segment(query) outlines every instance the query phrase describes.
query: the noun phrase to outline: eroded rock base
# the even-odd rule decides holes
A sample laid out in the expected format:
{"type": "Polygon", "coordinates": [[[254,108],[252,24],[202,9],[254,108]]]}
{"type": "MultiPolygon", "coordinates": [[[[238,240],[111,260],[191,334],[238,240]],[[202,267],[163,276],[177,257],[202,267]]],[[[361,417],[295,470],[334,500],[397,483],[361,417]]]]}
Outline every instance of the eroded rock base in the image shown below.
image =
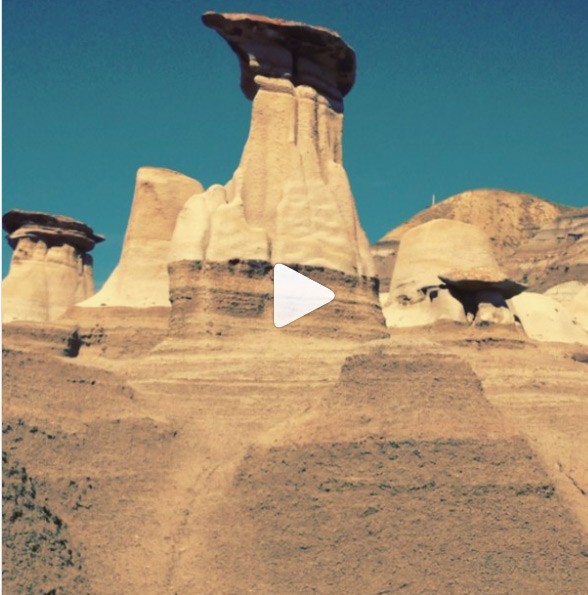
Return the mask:
{"type": "Polygon", "coordinates": [[[333,302],[281,329],[273,327],[273,265],[267,261],[235,259],[225,263],[194,261],[180,261],[169,265],[171,313],[170,320],[170,338],[184,339],[204,334],[220,336],[234,334],[243,330],[257,330],[261,332],[301,335],[312,333],[313,337],[372,339],[388,336],[378,297],[377,279],[373,278],[357,277],[322,267],[286,265],[333,290],[336,296],[333,302]]]}

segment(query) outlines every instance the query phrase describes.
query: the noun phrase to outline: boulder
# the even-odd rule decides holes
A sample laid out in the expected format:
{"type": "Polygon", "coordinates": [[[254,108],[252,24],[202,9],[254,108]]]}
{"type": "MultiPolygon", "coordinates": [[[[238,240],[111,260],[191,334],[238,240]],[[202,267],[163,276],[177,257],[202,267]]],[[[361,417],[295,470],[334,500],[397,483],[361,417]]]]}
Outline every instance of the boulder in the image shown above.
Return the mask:
{"type": "Polygon", "coordinates": [[[12,210],[3,215],[3,227],[8,233],[8,243],[14,250],[9,273],[2,283],[2,322],[21,321],[51,321],[60,318],[70,306],[94,294],[93,261],[89,253],[97,243],[103,241],[104,237],[94,233],[90,226],[69,217],[34,211],[12,210]]]}
{"type": "Polygon", "coordinates": [[[568,308],[550,296],[531,292],[526,292],[511,299],[510,302],[519,319],[526,333],[529,337],[538,341],[588,344],[588,332],[582,327],[568,308]]]}

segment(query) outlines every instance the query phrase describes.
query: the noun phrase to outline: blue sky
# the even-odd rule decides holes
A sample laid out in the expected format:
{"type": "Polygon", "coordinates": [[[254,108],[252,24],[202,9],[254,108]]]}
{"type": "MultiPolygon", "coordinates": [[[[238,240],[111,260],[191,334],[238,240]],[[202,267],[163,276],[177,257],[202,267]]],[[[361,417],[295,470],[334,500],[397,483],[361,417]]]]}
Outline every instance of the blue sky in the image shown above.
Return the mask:
{"type": "MultiPolygon", "coordinates": [[[[221,37],[201,24],[200,15],[207,10],[264,14],[326,26],[338,31],[358,54],[357,82],[345,102],[344,157],[362,223],[372,242],[429,204],[433,192],[440,199],[471,188],[494,187],[532,193],[554,201],[579,206],[588,205],[588,4],[585,0],[533,1],[408,0],[363,2],[306,0],[286,3],[267,0],[244,2],[165,0],[26,0],[3,0],[3,210],[22,208],[60,213],[82,219],[108,238],[94,251],[96,283],[102,284],[117,263],[131,205],[136,170],[143,165],[169,167],[198,179],[205,185],[227,182],[236,167],[248,131],[250,103],[240,92],[238,61],[221,37]]],[[[11,257],[4,241],[3,270],[11,257]]]]}

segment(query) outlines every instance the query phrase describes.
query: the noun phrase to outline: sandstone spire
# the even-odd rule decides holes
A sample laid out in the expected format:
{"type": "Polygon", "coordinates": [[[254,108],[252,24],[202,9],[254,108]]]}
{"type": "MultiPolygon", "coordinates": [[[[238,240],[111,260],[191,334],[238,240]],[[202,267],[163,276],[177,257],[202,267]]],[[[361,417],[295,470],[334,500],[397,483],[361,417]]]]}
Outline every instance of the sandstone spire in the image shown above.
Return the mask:
{"type": "Polygon", "coordinates": [[[188,200],[179,218],[172,243],[170,261],[193,259],[221,262],[236,258],[319,266],[355,275],[373,275],[374,270],[367,240],[359,224],[353,197],[342,161],[343,96],[353,87],[355,75],[355,54],[336,33],[324,28],[253,15],[205,13],[203,22],[218,32],[238,55],[241,66],[241,85],[245,95],[253,101],[250,133],[239,166],[230,182],[225,186],[213,186],[206,193],[188,200]]]}
{"type": "Polygon", "coordinates": [[[8,233],[8,242],[14,251],[9,272],[2,285],[2,321],[7,322],[18,320],[47,321],[58,319],[72,305],[91,296],[94,292],[92,258],[89,253],[97,243],[103,241],[104,237],[96,234],[84,223],[68,217],[33,211],[11,210],[2,217],[3,227],[8,233]]]}
{"type": "MultiPolygon", "coordinates": [[[[377,297],[377,281],[367,238],[359,223],[354,200],[342,161],[343,96],[354,86],[355,58],[353,50],[335,33],[325,28],[253,15],[205,13],[202,20],[224,38],[240,59],[242,90],[253,103],[249,135],[237,170],[227,185],[213,185],[205,192],[188,199],[177,219],[169,254],[171,317],[171,335],[187,336],[205,330],[217,336],[226,333],[236,320],[265,319],[259,328],[271,328],[272,264],[285,264],[336,291],[333,306],[293,325],[299,329],[311,327],[316,334],[319,328],[329,334],[350,333],[356,336],[381,336],[386,330],[377,297]]],[[[298,332],[290,327],[280,332],[298,332]]]]}
{"type": "Polygon", "coordinates": [[[78,305],[84,307],[116,306],[137,307],[169,306],[169,296],[167,266],[170,239],[180,210],[188,198],[204,190],[199,182],[180,173],[163,168],[143,167],[138,170],[132,208],[119,263],[100,291],[90,299],[78,305]]]}

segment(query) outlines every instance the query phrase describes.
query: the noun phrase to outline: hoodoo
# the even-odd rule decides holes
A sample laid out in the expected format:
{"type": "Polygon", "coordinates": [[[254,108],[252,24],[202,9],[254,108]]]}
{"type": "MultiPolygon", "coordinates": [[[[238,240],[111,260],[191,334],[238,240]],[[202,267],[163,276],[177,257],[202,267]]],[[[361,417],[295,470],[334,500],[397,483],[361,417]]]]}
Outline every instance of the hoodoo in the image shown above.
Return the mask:
{"type": "Polygon", "coordinates": [[[355,54],[337,34],[321,27],[251,15],[206,13],[203,22],[217,31],[237,54],[241,67],[241,88],[253,102],[250,133],[239,165],[231,181],[224,186],[214,185],[204,193],[190,198],[179,215],[172,240],[170,254],[170,276],[173,329],[189,332],[190,323],[207,311],[215,318],[219,315],[272,319],[267,307],[270,299],[272,265],[278,263],[305,268],[301,271],[322,284],[335,283],[339,288],[330,286],[341,298],[338,309],[331,308],[315,315],[313,322],[337,330],[343,317],[361,318],[374,331],[382,333],[383,319],[377,302],[373,263],[368,242],[359,222],[352,193],[342,161],[343,96],[351,89],[355,76],[355,54]]]}
{"type": "Polygon", "coordinates": [[[384,308],[388,325],[393,327],[417,326],[431,324],[438,320],[451,320],[458,322],[475,321],[479,323],[514,323],[514,317],[508,306],[506,300],[520,293],[526,287],[509,279],[500,269],[494,256],[491,243],[482,230],[473,225],[450,219],[435,219],[411,229],[405,233],[402,239],[392,277],[390,289],[384,308]]]}
{"type": "Polygon", "coordinates": [[[2,285],[2,322],[20,321],[51,321],[61,317],[70,306],[89,297],[94,293],[93,262],[89,253],[97,243],[103,241],[105,237],[95,234],[88,225],[68,217],[41,212],[18,210],[11,210],[2,217],[3,227],[8,233],[8,242],[14,251],[9,272],[2,285]]]}
{"type": "Polygon", "coordinates": [[[179,211],[190,196],[201,193],[203,189],[199,182],[178,172],[162,168],[142,167],[137,173],[135,190],[131,212],[119,263],[100,291],[90,299],[79,305],[85,307],[117,306],[139,308],[169,306],[169,294],[167,272],[167,264],[170,240],[179,211]]]}

